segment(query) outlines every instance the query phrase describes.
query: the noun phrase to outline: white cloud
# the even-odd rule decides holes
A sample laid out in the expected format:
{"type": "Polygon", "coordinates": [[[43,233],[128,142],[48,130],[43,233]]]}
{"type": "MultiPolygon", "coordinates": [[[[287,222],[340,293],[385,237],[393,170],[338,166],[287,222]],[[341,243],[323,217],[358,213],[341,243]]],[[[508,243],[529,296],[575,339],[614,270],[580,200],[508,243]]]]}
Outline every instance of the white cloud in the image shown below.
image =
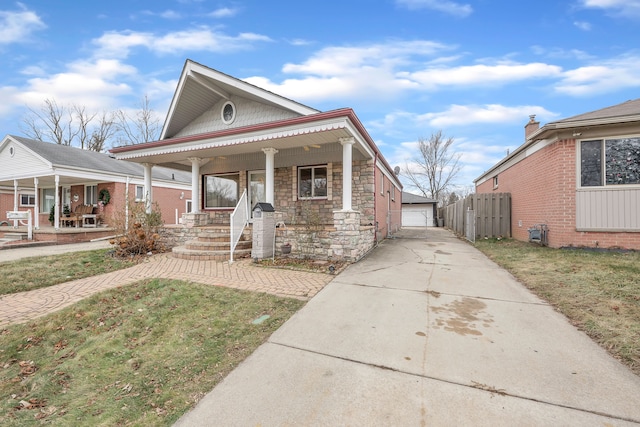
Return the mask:
{"type": "Polygon", "coordinates": [[[560,93],[576,96],[582,96],[600,94],[631,88],[640,88],[640,74],[638,74],[638,64],[640,60],[640,56],[632,54],[604,61],[600,61],[596,64],[588,65],[564,72],[561,81],[555,85],[555,89],[560,93]]]}
{"type": "Polygon", "coordinates": [[[434,128],[445,128],[455,126],[463,126],[481,123],[492,124],[502,124],[522,122],[530,115],[534,114],[540,118],[554,118],[556,115],[542,107],[530,105],[511,107],[497,104],[477,105],[457,105],[455,104],[450,106],[448,110],[434,113],[427,113],[416,115],[415,120],[418,122],[423,122],[434,128]]]}
{"type": "Polygon", "coordinates": [[[404,72],[398,74],[411,81],[416,82],[425,88],[436,89],[442,86],[466,86],[494,84],[502,85],[507,83],[529,79],[550,78],[559,76],[562,70],[559,66],[542,63],[529,63],[523,64],[511,62],[502,62],[494,64],[485,64],[467,65],[456,67],[435,67],[413,72],[404,72]]]}
{"type": "Polygon", "coordinates": [[[574,26],[584,31],[590,31],[592,28],[591,24],[589,22],[581,21],[576,21],[575,23],[574,21],[574,26]]]}
{"type": "Polygon", "coordinates": [[[134,76],[137,72],[135,68],[121,63],[115,60],[99,60],[95,62],[79,61],[69,64],[66,71],[45,77],[35,77],[28,80],[26,85],[15,98],[22,104],[38,106],[46,99],[55,99],[59,104],[72,103],[82,105],[93,111],[113,108],[114,101],[120,96],[129,94],[133,91],[130,86],[122,81],[126,77],[134,76]]]}
{"type": "Polygon", "coordinates": [[[553,47],[549,48],[538,45],[531,46],[531,50],[534,54],[556,59],[557,58],[565,60],[568,59],[575,59],[583,61],[590,60],[595,58],[594,56],[582,50],[576,49],[566,49],[558,47],[553,47]]]}
{"type": "Polygon", "coordinates": [[[36,13],[25,8],[22,4],[18,3],[21,8],[19,11],[7,11],[0,10],[0,45],[23,42],[29,39],[32,33],[47,27],[36,13]]]}
{"type": "Polygon", "coordinates": [[[271,91],[303,101],[331,99],[331,100],[375,97],[379,98],[384,97],[396,96],[409,89],[420,89],[419,84],[396,74],[398,68],[411,66],[419,58],[433,55],[452,48],[437,42],[419,41],[399,41],[355,47],[330,47],[322,49],[301,64],[285,64],[282,70],[287,74],[301,75],[296,78],[289,78],[279,83],[260,76],[248,77],[246,81],[271,91]]]}
{"type": "Polygon", "coordinates": [[[239,11],[240,10],[236,8],[232,8],[224,7],[225,8],[220,8],[208,14],[208,16],[215,18],[226,18],[235,16],[239,11]]]}
{"type": "Polygon", "coordinates": [[[253,33],[241,33],[236,36],[229,36],[206,27],[196,28],[159,35],[147,32],[124,31],[118,32],[108,32],[92,42],[99,47],[95,54],[98,58],[104,56],[116,58],[124,58],[128,56],[133,48],[142,47],[159,54],[172,54],[190,51],[229,52],[251,48],[255,42],[267,42],[272,41],[269,37],[253,33]]]}
{"type": "Polygon", "coordinates": [[[397,4],[406,7],[411,10],[420,9],[429,9],[434,10],[456,16],[463,17],[470,15],[473,11],[472,7],[468,4],[462,4],[446,0],[396,0],[397,4]]]}
{"type": "Polygon", "coordinates": [[[640,0],[581,0],[582,6],[586,8],[594,8],[607,10],[612,12],[616,15],[626,17],[640,17],[640,0]]]}

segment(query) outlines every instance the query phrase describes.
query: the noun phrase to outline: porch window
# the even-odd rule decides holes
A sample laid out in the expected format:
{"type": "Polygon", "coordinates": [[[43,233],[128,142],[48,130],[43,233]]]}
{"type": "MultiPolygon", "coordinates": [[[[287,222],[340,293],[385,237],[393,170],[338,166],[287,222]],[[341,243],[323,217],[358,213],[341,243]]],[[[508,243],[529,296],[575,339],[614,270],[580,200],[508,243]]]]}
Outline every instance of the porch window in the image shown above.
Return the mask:
{"type": "Polygon", "coordinates": [[[317,198],[327,198],[327,166],[314,166],[312,167],[298,167],[298,197],[302,199],[317,198]]]}
{"type": "Polygon", "coordinates": [[[136,185],[135,190],[135,201],[137,202],[141,202],[145,200],[145,197],[144,186],[138,185],[136,185]]]}
{"type": "Polygon", "coordinates": [[[97,205],[98,198],[97,189],[97,185],[91,185],[93,186],[87,185],[89,186],[85,186],[85,197],[84,204],[89,205],[97,205]]]}
{"type": "Polygon", "coordinates": [[[23,206],[35,206],[35,195],[33,194],[20,194],[20,205],[23,206]]]}
{"type": "Polygon", "coordinates": [[[42,196],[41,213],[49,213],[52,207],[55,203],[55,189],[51,188],[52,189],[42,189],[42,196]]]}
{"type": "Polygon", "coordinates": [[[627,138],[581,141],[580,150],[580,163],[581,187],[640,184],[640,137],[627,138]]]}
{"type": "Polygon", "coordinates": [[[222,208],[235,207],[238,201],[239,195],[239,188],[240,176],[238,172],[233,174],[213,175],[208,175],[204,177],[205,199],[205,208],[222,208]]]}

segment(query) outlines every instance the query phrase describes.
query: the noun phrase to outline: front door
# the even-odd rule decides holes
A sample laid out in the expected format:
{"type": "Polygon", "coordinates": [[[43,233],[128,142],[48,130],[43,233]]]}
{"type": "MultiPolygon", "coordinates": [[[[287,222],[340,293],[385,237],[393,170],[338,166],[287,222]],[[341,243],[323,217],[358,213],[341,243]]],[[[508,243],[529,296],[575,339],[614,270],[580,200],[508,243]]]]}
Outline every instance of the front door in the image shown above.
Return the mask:
{"type": "Polygon", "coordinates": [[[249,208],[251,211],[251,218],[253,215],[253,209],[257,202],[265,202],[265,189],[266,175],[265,171],[249,171],[248,174],[249,189],[248,187],[249,208]]]}

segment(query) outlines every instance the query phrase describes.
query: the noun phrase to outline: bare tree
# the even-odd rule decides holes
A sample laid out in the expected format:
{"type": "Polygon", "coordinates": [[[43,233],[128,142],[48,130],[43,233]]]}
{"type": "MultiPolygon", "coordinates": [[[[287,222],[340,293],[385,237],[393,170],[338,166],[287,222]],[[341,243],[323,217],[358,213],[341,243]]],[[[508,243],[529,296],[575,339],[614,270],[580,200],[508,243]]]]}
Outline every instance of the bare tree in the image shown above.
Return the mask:
{"type": "Polygon", "coordinates": [[[446,201],[442,199],[447,193],[447,189],[454,184],[454,180],[461,168],[459,161],[461,154],[453,151],[452,146],[454,139],[444,137],[440,129],[427,140],[421,137],[418,141],[419,147],[419,154],[413,160],[413,165],[406,164],[403,171],[405,175],[414,187],[421,191],[424,196],[437,200],[440,205],[444,205],[446,201]]]}
{"type": "Polygon", "coordinates": [[[98,123],[93,130],[87,146],[87,149],[100,152],[107,148],[107,142],[111,140],[117,130],[115,120],[114,113],[103,111],[101,115],[97,118],[98,123]]]}
{"type": "Polygon", "coordinates": [[[121,145],[151,141],[157,138],[160,128],[160,122],[151,108],[146,95],[140,110],[130,116],[123,111],[95,113],[87,111],[85,106],[74,104],[67,107],[58,105],[55,99],[46,99],[39,110],[29,108],[29,112],[22,120],[21,130],[27,137],[41,141],[73,146],[98,152],[109,148],[116,139],[121,145]]]}
{"type": "Polygon", "coordinates": [[[70,108],[72,113],[71,116],[75,116],[77,120],[77,127],[76,136],[79,142],[81,149],[90,149],[88,145],[89,145],[90,133],[89,127],[96,115],[96,113],[91,114],[86,112],[86,107],[73,104],[70,108]]]}
{"type": "Polygon", "coordinates": [[[54,99],[45,99],[44,103],[39,110],[40,111],[29,108],[29,113],[23,120],[23,124],[22,131],[30,138],[42,141],[53,142],[62,145],[71,145],[77,134],[73,124],[73,115],[71,111],[63,106],[59,106],[54,99]]]}
{"type": "Polygon", "coordinates": [[[140,109],[132,116],[121,110],[115,112],[116,125],[120,134],[117,141],[117,145],[130,145],[142,143],[155,140],[159,137],[161,126],[160,121],[153,110],[151,109],[148,97],[145,95],[141,103],[140,109]]]}

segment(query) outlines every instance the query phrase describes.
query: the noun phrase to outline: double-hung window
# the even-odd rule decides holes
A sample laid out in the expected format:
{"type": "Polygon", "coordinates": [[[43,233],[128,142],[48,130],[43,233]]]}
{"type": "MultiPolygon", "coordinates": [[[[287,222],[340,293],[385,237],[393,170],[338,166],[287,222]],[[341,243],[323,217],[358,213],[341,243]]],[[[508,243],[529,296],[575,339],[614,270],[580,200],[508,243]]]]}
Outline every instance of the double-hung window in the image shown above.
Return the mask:
{"type": "Polygon", "coordinates": [[[33,194],[20,194],[20,205],[23,206],[35,206],[35,195],[33,194]]]}
{"type": "Polygon", "coordinates": [[[136,185],[135,188],[135,201],[137,202],[141,202],[145,200],[145,195],[144,186],[140,185],[136,185]]]}
{"type": "Polygon", "coordinates": [[[88,185],[86,186],[85,187],[85,197],[84,204],[87,205],[97,205],[98,199],[97,189],[97,185],[88,185]]]}
{"type": "Polygon", "coordinates": [[[326,198],[328,193],[327,188],[328,179],[327,165],[321,166],[299,167],[298,170],[298,197],[301,199],[326,198]]]}
{"type": "Polygon", "coordinates": [[[582,187],[640,184],[640,137],[623,138],[580,141],[580,183],[582,187]]]}

